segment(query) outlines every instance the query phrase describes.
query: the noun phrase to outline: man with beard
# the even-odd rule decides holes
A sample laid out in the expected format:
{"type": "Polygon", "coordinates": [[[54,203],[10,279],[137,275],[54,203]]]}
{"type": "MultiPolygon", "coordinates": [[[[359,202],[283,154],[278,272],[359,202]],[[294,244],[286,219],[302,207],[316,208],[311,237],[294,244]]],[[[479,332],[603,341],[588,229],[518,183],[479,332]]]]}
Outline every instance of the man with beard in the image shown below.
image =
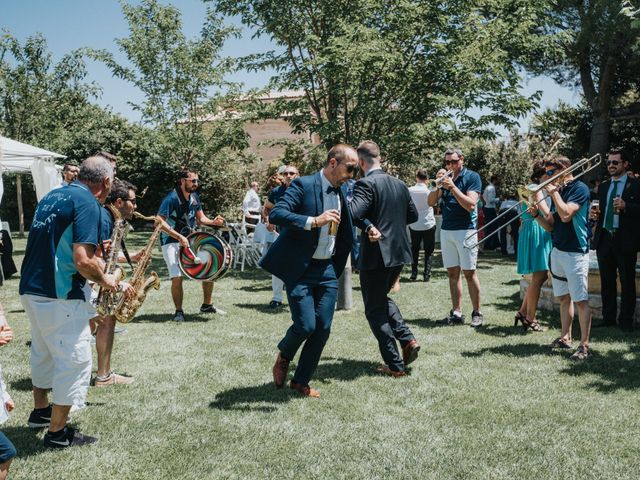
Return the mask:
{"type": "MultiPolygon", "coordinates": [[[[181,322],[185,320],[183,309],[183,296],[182,273],[178,265],[179,246],[187,248],[189,244],[186,236],[195,231],[198,225],[217,227],[224,225],[224,218],[218,215],[212,221],[204,214],[200,200],[196,191],[200,184],[198,173],[190,168],[186,168],[181,171],[179,181],[175,188],[169,192],[163,200],[158,213],[171,227],[170,232],[161,234],[161,240],[163,255],[171,280],[171,291],[175,308],[174,321],[181,322]]],[[[213,281],[203,281],[202,285],[203,293],[203,302],[200,308],[200,313],[216,313],[216,308],[212,305],[213,281]]]]}

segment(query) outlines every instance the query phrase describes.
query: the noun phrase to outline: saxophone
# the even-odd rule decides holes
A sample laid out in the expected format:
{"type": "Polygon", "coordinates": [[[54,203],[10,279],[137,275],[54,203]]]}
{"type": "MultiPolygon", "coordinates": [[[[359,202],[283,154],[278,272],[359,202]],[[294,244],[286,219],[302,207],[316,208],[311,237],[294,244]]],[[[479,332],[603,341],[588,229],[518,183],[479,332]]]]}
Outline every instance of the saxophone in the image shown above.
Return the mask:
{"type": "MultiPolygon", "coordinates": [[[[107,205],[107,207],[114,217],[114,224],[110,242],[110,250],[106,259],[105,274],[115,275],[117,281],[120,281],[124,276],[124,270],[118,266],[117,260],[120,252],[123,239],[125,238],[130,226],[115,207],[112,205],[107,205]]],[[[96,301],[96,310],[99,315],[104,316],[113,315],[117,303],[123,295],[121,291],[104,291],[101,286],[96,301]]]]}
{"type": "Polygon", "coordinates": [[[136,266],[130,282],[131,286],[135,289],[136,293],[133,297],[129,298],[122,296],[116,306],[114,315],[117,320],[122,323],[128,323],[133,319],[137,311],[145,300],[147,293],[150,288],[158,289],[160,285],[160,280],[156,272],[152,271],[146,279],[145,272],[151,262],[152,250],[165,223],[160,217],[156,216],[147,217],[137,212],[133,212],[136,217],[148,221],[155,221],[155,228],[146,245],[136,266]]]}

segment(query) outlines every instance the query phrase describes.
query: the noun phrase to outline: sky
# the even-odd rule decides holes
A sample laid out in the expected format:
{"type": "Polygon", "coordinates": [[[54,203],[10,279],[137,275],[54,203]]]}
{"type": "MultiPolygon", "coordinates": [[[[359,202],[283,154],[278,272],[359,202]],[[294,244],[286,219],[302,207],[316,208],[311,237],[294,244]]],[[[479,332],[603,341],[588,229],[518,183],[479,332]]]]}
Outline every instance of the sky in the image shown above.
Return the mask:
{"type": "MultiPolygon", "coordinates": [[[[128,30],[118,0],[0,0],[0,30],[6,29],[22,43],[28,37],[40,31],[47,40],[55,62],[65,54],[80,47],[105,49],[113,53],[121,63],[125,63],[123,55],[118,51],[115,39],[127,36],[128,30]]],[[[105,106],[133,121],[139,121],[139,116],[127,102],[142,99],[142,93],[129,83],[113,77],[109,69],[97,62],[88,62],[88,80],[96,82],[102,89],[102,96],[96,101],[101,105],[105,106]]],[[[523,85],[523,93],[530,94],[542,89],[543,94],[540,104],[541,109],[557,105],[560,100],[575,105],[579,100],[578,93],[557,85],[552,79],[544,77],[526,78],[523,85]]],[[[170,2],[181,9],[184,32],[190,38],[198,35],[207,6],[200,0],[174,0],[170,2]]],[[[250,31],[245,28],[241,38],[228,40],[223,51],[224,55],[239,56],[267,51],[274,47],[266,36],[252,40],[250,31]]],[[[232,81],[242,82],[246,89],[264,87],[270,78],[268,72],[239,72],[227,78],[232,81]]],[[[528,118],[521,121],[521,130],[527,130],[528,118]]],[[[237,19],[229,19],[230,23],[240,26],[237,19]]]]}

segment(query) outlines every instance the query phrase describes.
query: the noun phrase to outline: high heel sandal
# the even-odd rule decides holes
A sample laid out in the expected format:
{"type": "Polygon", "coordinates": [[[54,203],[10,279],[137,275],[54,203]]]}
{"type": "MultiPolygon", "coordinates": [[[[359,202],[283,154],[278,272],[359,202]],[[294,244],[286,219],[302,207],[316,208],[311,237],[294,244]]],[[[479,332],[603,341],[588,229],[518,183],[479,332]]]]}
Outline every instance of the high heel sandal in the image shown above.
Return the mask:
{"type": "Polygon", "coordinates": [[[537,332],[542,332],[543,330],[537,319],[529,320],[524,314],[523,316],[520,312],[516,312],[514,326],[518,326],[518,322],[521,322],[525,332],[530,329],[537,332]]]}

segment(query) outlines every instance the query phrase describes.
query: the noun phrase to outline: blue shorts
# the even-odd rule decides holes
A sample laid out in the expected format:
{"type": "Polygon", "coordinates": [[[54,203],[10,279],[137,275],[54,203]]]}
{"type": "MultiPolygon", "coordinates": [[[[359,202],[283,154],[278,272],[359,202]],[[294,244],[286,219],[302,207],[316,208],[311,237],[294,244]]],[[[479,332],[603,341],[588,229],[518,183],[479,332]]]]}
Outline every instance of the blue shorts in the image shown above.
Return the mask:
{"type": "Polygon", "coordinates": [[[0,464],[4,463],[10,460],[16,456],[17,452],[14,446],[10,440],[3,434],[5,433],[0,432],[0,464]]]}

